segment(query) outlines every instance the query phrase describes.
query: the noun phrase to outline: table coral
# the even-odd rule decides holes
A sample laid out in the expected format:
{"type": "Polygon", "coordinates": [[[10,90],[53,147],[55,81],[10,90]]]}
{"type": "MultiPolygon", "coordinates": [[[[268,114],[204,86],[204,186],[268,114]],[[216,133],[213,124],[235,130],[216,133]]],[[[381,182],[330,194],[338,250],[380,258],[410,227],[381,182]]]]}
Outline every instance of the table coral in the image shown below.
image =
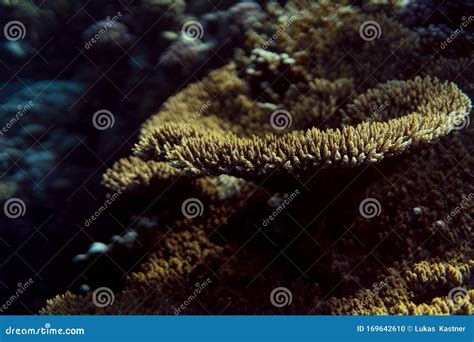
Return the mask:
{"type": "Polygon", "coordinates": [[[358,96],[343,109],[339,109],[346,122],[361,122],[356,125],[324,130],[306,127],[305,122],[314,122],[313,115],[322,120],[337,110],[337,106],[318,102],[319,108],[312,107],[319,97],[326,96],[328,102],[337,103],[337,94],[340,87],[317,80],[309,85],[308,93],[314,93],[313,102],[305,101],[308,107],[294,109],[282,103],[282,107],[288,109],[280,115],[292,121],[292,132],[280,136],[273,134],[271,124],[278,125],[271,120],[272,112],[256,105],[245,94],[246,88],[237,77],[233,68],[215,72],[200,85],[191,86],[167,102],[164,109],[146,123],[140,141],[135,149],[137,155],[145,159],[164,160],[175,166],[197,175],[227,173],[250,178],[254,175],[267,174],[281,167],[297,174],[306,169],[315,169],[324,165],[338,165],[355,166],[368,162],[377,162],[388,156],[403,152],[413,145],[431,142],[453,129],[453,122],[461,121],[469,113],[470,101],[454,84],[440,83],[436,80],[416,78],[412,81],[387,83],[358,96]],[[386,101],[393,103],[384,121],[367,123],[362,120],[370,115],[370,111],[386,101]],[[219,97],[228,98],[224,104],[212,106],[190,126],[187,122],[197,108],[219,97]],[[211,84],[220,84],[223,77],[229,86],[213,90],[211,84]],[[176,112],[182,113],[183,119],[172,121],[168,118],[176,112]],[[336,93],[334,94],[317,94],[325,86],[336,93]],[[183,99],[196,98],[187,108],[183,106],[183,99]],[[238,92],[239,97],[231,97],[238,92]],[[238,117],[238,113],[242,113],[242,118],[238,117]],[[229,130],[236,133],[229,134],[229,130]]]}
{"type": "Polygon", "coordinates": [[[267,20],[246,34],[246,43],[231,63],[175,94],[142,127],[133,155],[119,161],[104,174],[104,183],[109,189],[125,191],[130,199],[159,196],[160,202],[148,216],[159,224],[152,234],[150,254],[115,293],[115,302],[106,308],[94,305],[91,293],[84,296],[68,292],[50,300],[42,314],[223,314],[472,314],[474,304],[471,279],[474,265],[472,257],[472,167],[473,129],[468,127],[472,102],[467,95],[470,80],[455,79],[472,65],[472,56],[432,55],[418,31],[384,14],[366,13],[341,1],[329,2],[292,1],[284,9],[272,3],[267,9],[267,20]],[[292,304],[279,308],[268,299],[274,289],[283,285],[293,296],[292,304]],[[182,202],[196,195],[203,207],[198,216],[191,219],[179,211],[182,202]],[[377,21],[382,35],[374,41],[361,38],[359,27],[366,21],[377,21]],[[372,200],[377,209],[373,216],[362,213],[360,206],[366,200],[372,200]],[[460,303],[450,297],[451,290],[460,288],[465,296],[460,303]],[[211,283],[200,296],[189,298],[202,283],[211,283]]]}

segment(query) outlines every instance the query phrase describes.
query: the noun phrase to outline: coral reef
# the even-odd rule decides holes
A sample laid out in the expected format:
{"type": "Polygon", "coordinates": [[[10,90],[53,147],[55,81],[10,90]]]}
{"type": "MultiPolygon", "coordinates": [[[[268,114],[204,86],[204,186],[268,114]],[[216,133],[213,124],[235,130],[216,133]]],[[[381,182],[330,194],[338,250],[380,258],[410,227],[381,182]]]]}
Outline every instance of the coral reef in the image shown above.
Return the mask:
{"type": "MultiPolygon", "coordinates": [[[[245,41],[231,62],[184,88],[164,103],[160,110],[143,124],[133,155],[119,160],[103,175],[103,182],[110,191],[122,191],[130,220],[137,224],[135,240],[143,242],[143,254],[138,259],[136,268],[114,287],[115,301],[107,306],[95,305],[93,291],[84,295],[67,292],[49,300],[41,314],[400,314],[473,314],[472,274],[474,265],[472,250],[473,146],[474,128],[469,127],[472,89],[472,51],[457,55],[458,46],[448,46],[442,56],[434,54],[421,28],[432,2],[426,1],[427,7],[403,6],[394,1],[382,6],[395,6],[412,21],[405,22],[381,12],[374,13],[370,6],[349,6],[346,1],[293,1],[282,7],[273,2],[266,7],[266,19],[246,29],[245,41]],[[274,302],[273,290],[284,287],[292,296],[285,306],[274,302]],[[375,37],[360,28],[368,22],[377,23],[375,37]],[[136,211],[136,199],[149,203],[146,212],[136,211]],[[464,296],[451,295],[458,288],[464,296]],[[193,211],[185,206],[192,199],[193,211]]],[[[457,13],[462,7],[461,0],[441,9],[457,13]]]]}
{"type": "MultiPolygon", "coordinates": [[[[226,63],[236,46],[227,45],[225,54],[216,55],[223,37],[214,32],[206,32],[203,54],[178,55],[169,66],[159,61],[173,42],[182,40],[182,26],[186,21],[195,20],[205,23],[201,13],[188,10],[183,1],[40,1],[0,0],[0,23],[2,27],[2,38],[0,42],[0,93],[2,126],[0,130],[0,165],[3,177],[1,186],[2,208],[11,198],[21,200],[25,209],[18,218],[0,217],[0,234],[2,267],[0,297],[9,298],[19,282],[30,278],[41,279],[19,300],[7,309],[10,314],[37,312],[51,296],[68,288],[78,289],[75,279],[81,274],[80,263],[71,265],[71,260],[94,242],[111,240],[111,236],[128,236],[114,220],[123,218],[108,211],[95,223],[85,228],[85,220],[109,199],[100,184],[103,168],[129,152],[128,139],[132,142],[136,130],[146,117],[182,86],[192,81],[191,74],[199,67],[203,74],[226,63]],[[93,120],[96,113],[111,113],[111,127],[106,130],[96,128],[93,120]],[[176,69],[186,62],[193,66],[177,76],[176,69]],[[214,56],[204,66],[200,64],[210,54],[214,56]],[[94,224],[105,226],[100,231],[94,224]],[[166,10],[169,16],[161,16],[166,10]]],[[[217,9],[224,13],[237,1],[228,1],[217,9]]],[[[227,27],[223,19],[220,27],[227,27]]]]}
{"type": "Polygon", "coordinates": [[[96,22],[84,32],[83,37],[86,49],[92,49],[101,54],[112,54],[128,49],[132,43],[134,39],[133,35],[130,34],[128,27],[124,24],[117,21],[120,17],[116,15],[116,17],[96,22]]]}
{"type": "Polygon", "coordinates": [[[3,179],[15,182],[31,189],[36,188],[39,182],[44,187],[48,186],[46,178],[62,155],[75,146],[76,141],[70,134],[80,127],[74,126],[80,120],[79,113],[80,108],[71,108],[71,106],[83,90],[82,84],[76,82],[51,80],[32,83],[27,87],[7,97],[0,111],[0,116],[5,124],[0,132],[0,141],[3,147],[0,159],[3,172],[3,179]],[[42,143],[35,144],[38,140],[42,143]]]}
{"type": "Polygon", "coordinates": [[[433,141],[453,129],[455,122],[462,121],[470,110],[470,100],[452,84],[441,84],[428,78],[404,82],[391,82],[355,97],[353,103],[347,103],[347,108],[336,108],[331,102],[338,102],[338,94],[344,94],[336,84],[315,80],[310,84],[306,92],[316,95],[303,102],[291,98],[281,104],[281,112],[274,111],[278,116],[272,119],[272,110],[252,105],[252,101],[246,94],[246,87],[237,77],[232,67],[221,72],[215,72],[200,85],[191,86],[167,102],[164,109],[143,126],[140,141],[135,149],[138,156],[145,159],[163,160],[194,175],[227,173],[246,178],[265,175],[280,168],[297,175],[305,171],[314,171],[322,166],[353,166],[380,161],[385,157],[404,152],[410,146],[433,141]],[[324,130],[309,128],[307,122],[324,121],[330,115],[343,117],[342,122],[363,122],[356,125],[324,130]],[[364,123],[364,115],[387,101],[393,102],[384,122],[364,123]],[[229,98],[222,106],[214,105],[207,109],[203,115],[189,123],[197,109],[219,97],[229,98]],[[279,129],[291,121],[292,134],[278,136],[271,133],[273,125],[278,126],[280,120],[286,120],[279,129]],[[328,106],[318,101],[319,108],[311,107],[318,100],[317,95],[327,98],[328,106]],[[182,114],[182,121],[169,119],[178,112],[182,114]],[[238,118],[235,113],[243,113],[242,118],[238,118]],[[323,88],[328,93],[319,94],[323,88]],[[211,86],[219,83],[219,88],[211,86]],[[444,107],[448,102],[452,107],[444,107]],[[410,103],[405,102],[411,96],[410,103]],[[426,99],[428,93],[432,98],[426,99]],[[237,98],[231,96],[238,93],[237,98]]]}
{"type": "Polygon", "coordinates": [[[338,300],[334,298],[328,301],[328,306],[332,308],[330,313],[337,314],[378,315],[425,315],[472,314],[474,290],[465,295],[470,299],[458,304],[445,296],[431,298],[420,304],[415,299],[423,295],[421,291],[426,291],[424,284],[428,284],[437,289],[441,288],[450,289],[470,282],[464,278],[469,278],[473,265],[472,261],[467,264],[463,264],[456,261],[448,262],[442,262],[424,261],[413,265],[411,269],[407,267],[400,271],[389,270],[394,274],[388,276],[384,282],[374,284],[372,288],[359,291],[355,296],[338,300]]]}
{"type": "MultiPolygon", "coordinates": [[[[304,236],[304,240],[318,239],[320,247],[311,241],[312,250],[322,248],[317,259],[313,254],[306,272],[308,280],[296,270],[308,256],[299,245],[288,249],[286,241],[280,246],[275,232],[282,223],[288,231],[288,219],[273,224],[270,230],[255,230],[254,222],[248,222],[249,217],[261,217],[267,203],[265,193],[251,185],[226,202],[218,201],[220,207],[208,205],[202,218],[175,222],[172,232],[154,233],[153,252],[134,274],[127,277],[124,290],[117,293],[116,303],[106,308],[96,308],[89,294],[86,298],[68,293],[51,300],[43,313],[64,314],[98,313],[103,314],[171,314],[193,291],[196,283],[211,276],[212,285],[198,302],[186,307],[185,313],[240,313],[274,313],[275,308],[270,305],[268,298],[271,290],[281,283],[292,290],[294,303],[277,311],[282,313],[317,314],[472,314],[472,290],[466,293],[467,299],[459,305],[447,297],[450,290],[457,287],[470,288],[473,269],[471,239],[472,210],[466,205],[451,219],[446,218],[461,205],[463,192],[472,194],[472,183],[459,183],[469,172],[473,159],[465,154],[473,145],[464,146],[463,137],[454,136],[443,140],[435,149],[424,150],[421,164],[419,155],[411,155],[397,161],[394,171],[387,180],[383,178],[365,190],[372,196],[381,199],[383,213],[373,221],[358,216],[334,243],[325,243],[321,236],[304,236]],[[425,175],[426,167],[432,170],[435,165],[440,168],[438,172],[425,175]],[[131,306],[137,297],[141,298],[139,307],[131,306]],[[464,158],[461,167],[457,166],[459,157],[464,158]],[[451,151],[453,155],[440,154],[447,149],[451,151]],[[352,295],[351,288],[363,288],[352,295]],[[279,256],[282,260],[272,263],[273,259],[279,256]],[[285,252],[284,257],[280,255],[282,248],[285,252]],[[336,277],[328,284],[328,279],[336,277]],[[248,238],[255,236],[250,243],[248,238]]],[[[288,232],[283,232],[284,239],[288,239],[288,232]]]]}

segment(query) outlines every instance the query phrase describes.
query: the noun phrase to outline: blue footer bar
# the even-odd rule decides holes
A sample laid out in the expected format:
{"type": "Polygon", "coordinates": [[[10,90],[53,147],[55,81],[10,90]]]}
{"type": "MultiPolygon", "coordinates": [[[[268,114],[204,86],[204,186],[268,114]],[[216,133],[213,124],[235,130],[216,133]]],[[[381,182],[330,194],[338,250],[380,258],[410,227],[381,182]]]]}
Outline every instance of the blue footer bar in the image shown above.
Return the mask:
{"type": "Polygon", "coordinates": [[[454,342],[474,342],[474,320],[472,316],[412,316],[406,317],[334,316],[156,316],[25,316],[0,316],[0,342],[17,341],[73,341],[102,342],[106,341],[159,342],[203,341],[236,342],[276,342],[283,341],[298,342],[379,341],[454,342]]]}

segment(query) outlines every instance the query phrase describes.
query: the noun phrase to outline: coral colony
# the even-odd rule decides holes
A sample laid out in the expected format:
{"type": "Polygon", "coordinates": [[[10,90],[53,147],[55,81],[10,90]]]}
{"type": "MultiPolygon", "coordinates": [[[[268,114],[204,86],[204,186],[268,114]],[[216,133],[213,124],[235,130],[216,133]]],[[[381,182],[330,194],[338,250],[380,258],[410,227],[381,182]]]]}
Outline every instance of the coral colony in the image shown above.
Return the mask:
{"type": "MultiPolygon", "coordinates": [[[[465,1],[337,0],[303,0],[246,2],[224,1],[215,9],[206,1],[143,0],[84,5],[68,2],[44,5],[40,12],[15,1],[0,1],[0,14],[6,22],[16,19],[22,22],[26,38],[7,40],[2,49],[13,70],[47,42],[49,32],[67,29],[78,49],[71,51],[60,32],[42,52],[43,58],[55,62],[36,72],[32,64],[22,71],[29,78],[25,85],[15,83],[2,98],[4,106],[1,140],[5,153],[0,194],[10,211],[3,239],[10,245],[3,254],[11,288],[2,291],[7,299],[21,279],[34,279],[22,299],[30,310],[44,315],[113,314],[240,314],[365,315],[472,314],[474,301],[472,240],[474,184],[473,127],[470,122],[474,92],[474,6],[465,1]],[[51,240],[31,239],[36,254],[24,256],[25,263],[7,259],[28,235],[44,233],[51,240]],[[38,30],[48,17],[48,27],[38,30]]],[[[45,63],[37,56],[37,69],[45,63]]]]}

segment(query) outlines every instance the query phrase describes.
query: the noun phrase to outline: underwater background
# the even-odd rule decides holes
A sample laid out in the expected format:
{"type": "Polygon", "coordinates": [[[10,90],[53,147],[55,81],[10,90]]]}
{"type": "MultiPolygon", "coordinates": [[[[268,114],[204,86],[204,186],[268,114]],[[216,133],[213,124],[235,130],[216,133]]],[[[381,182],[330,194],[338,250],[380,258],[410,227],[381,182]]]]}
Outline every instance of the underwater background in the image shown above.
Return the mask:
{"type": "Polygon", "coordinates": [[[167,314],[326,314],[353,315],[472,314],[474,301],[473,208],[474,189],[472,104],[474,93],[474,2],[470,0],[297,0],[283,1],[179,0],[53,1],[0,0],[0,314],[167,314]]]}

